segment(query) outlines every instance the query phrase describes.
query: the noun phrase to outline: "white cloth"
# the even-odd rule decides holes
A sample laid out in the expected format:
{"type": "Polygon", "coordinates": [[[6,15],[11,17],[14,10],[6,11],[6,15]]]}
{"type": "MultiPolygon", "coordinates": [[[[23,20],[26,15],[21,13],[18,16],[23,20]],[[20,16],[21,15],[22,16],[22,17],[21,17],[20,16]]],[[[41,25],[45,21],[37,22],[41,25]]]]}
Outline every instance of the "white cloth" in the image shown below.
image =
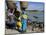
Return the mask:
{"type": "Polygon", "coordinates": [[[13,13],[8,13],[8,16],[13,16],[13,13]]]}
{"type": "Polygon", "coordinates": [[[10,8],[8,11],[8,16],[13,16],[13,11],[11,14],[10,12],[10,8]]]}
{"type": "Polygon", "coordinates": [[[17,19],[21,21],[21,17],[20,17],[17,19]]]}

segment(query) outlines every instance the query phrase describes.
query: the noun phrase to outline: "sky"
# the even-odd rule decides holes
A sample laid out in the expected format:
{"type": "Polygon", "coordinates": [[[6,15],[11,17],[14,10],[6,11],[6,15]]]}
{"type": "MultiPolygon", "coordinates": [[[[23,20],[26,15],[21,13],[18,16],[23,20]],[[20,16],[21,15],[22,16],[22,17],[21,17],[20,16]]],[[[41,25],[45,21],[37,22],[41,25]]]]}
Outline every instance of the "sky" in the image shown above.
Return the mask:
{"type": "Polygon", "coordinates": [[[43,10],[44,6],[44,4],[39,2],[29,2],[28,4],[28,8],[26,9],[31,10],[43,10]]]}
{"type": "MultiPolygon", "coordinates": [[[[40,2],[28,2],[28,5],[27,10],[43,10],[44,8],[44,3],[40,2]]],[[[16,9],[20,10],[20,3],[18,1],[16,5],[17,6],[19,7],[16,9]]]]}

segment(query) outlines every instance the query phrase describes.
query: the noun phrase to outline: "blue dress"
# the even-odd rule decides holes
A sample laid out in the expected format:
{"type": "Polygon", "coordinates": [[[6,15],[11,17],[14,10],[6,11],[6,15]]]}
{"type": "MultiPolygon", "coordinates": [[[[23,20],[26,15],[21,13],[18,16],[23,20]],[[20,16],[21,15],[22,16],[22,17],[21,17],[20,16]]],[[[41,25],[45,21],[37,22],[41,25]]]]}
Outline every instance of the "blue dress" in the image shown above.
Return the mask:
{"type": "Polygon", "coordinates": [[[27,20],[26,19],[22,19],[22,29],[24,32],[27,28],[27,20]]]}

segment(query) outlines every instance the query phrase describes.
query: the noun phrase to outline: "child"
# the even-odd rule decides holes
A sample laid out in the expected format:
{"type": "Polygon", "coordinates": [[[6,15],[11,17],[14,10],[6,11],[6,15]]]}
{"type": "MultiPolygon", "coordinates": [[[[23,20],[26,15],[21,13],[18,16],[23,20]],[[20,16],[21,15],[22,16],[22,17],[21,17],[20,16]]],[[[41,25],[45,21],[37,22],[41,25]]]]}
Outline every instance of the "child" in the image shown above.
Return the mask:
{"type": "Polygon", "coordinates": [[[27,20],[28,16],[24,13],[23,12],[22,19],[22,31],[25,32],[26,32],[27,28],[27,20]]]}
{"type": "Polygon", "coordinates": [[[21,21],[19,18],[17,21],[17,29],[20,30],[22,26],[21,21]]]}

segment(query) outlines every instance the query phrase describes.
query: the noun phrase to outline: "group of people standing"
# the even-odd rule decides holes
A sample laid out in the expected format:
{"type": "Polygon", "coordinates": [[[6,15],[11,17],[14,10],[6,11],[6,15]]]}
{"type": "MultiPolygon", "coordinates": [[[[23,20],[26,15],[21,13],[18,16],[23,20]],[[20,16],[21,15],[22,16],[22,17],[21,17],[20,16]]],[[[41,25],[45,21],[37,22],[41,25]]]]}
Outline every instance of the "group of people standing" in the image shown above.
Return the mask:
{"type": "Polygon", "coordinates": [[[14,3],[7,2],[7,8],[8,7],[7,12],[7,16],[6,20],[7,18],[6,22],[6,26],[8,26],[10,28],[17,28],[15,29],[19,30],[23,32],[26,31],[27,27],[27,21],[28,17],[26,13],[25,12],[24,10],[21,14],[19,11],[18,12],[14,3]]]}
{"type": "Polygon", "coordinates": [[[8,9],[7,14],[7,21],[6,25],[10,27],[11,28],[15,28],[21,31],[26,31],[27,27],[27,18],[28,18],[26,14],[24,13],[26,12],[20,13],[21,12],[14,10],[16,9],[8,9]],[[21,14],[23,15],[20,15],[21,14]]]}

